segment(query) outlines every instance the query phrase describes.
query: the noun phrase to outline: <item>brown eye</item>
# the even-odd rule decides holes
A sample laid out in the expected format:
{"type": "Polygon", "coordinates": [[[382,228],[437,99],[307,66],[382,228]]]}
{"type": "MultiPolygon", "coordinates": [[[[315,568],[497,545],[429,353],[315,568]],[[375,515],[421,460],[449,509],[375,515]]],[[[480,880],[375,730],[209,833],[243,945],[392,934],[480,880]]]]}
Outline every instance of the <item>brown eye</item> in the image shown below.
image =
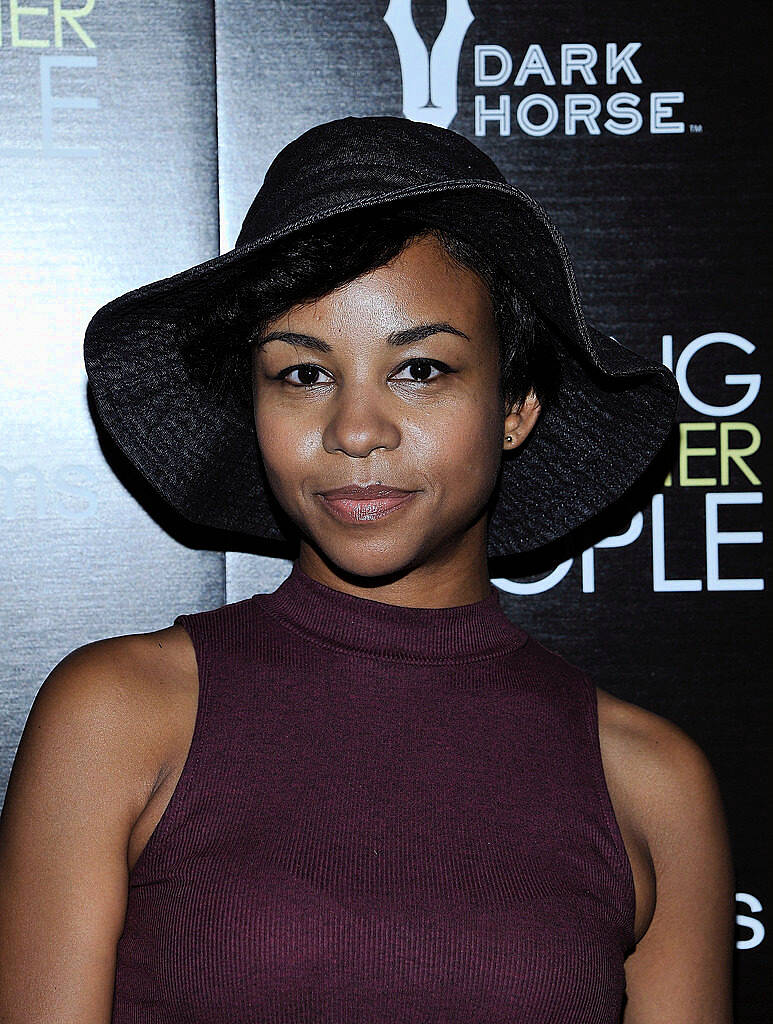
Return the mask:
{"type": "Polygon", "coordinates": [[[313,364],[297,364],[297,365],[285,368],[276,375],[275,379],[282,380],[287,380],[291,385],[299,387],[308,387],[313,386],[318,382],[314,377],[321,372],[321,368],[313,364]],[[299,376],[299,380],[289,380],[289,374],[297,372],[299,376]]]}
{"type": "Polygon", "coordinates": [[[412,367],[418,368],[418,375],[411,378],[400,378],[404,380],[408,379],[416,383],[430,383],[440,378],[439,375],[433,376],[429,376],[433,367],[437,367],[443,375],[452,372],[450,367],[440,361],[423,358],[421,359],[413,359],[403,364],[399,369],[402,370],[412,367]]]}
{"type": "MultiPolygon", "coordinates": [[[[399,367],[397,372],[401,372],[409,368],[413,368],[411,377],[394,378],[403,382],[428,384],[438,380],[440,376],[455,372],[449,367],[440,361],[422,358],[407,361],[399,367]],[[432,368],[437,368],[441,373],[431,376],[432,368]]],[[[327,372],[315,364],[304,363],[288,367],[279,372],[274,379],[285,380],[293,386],[310,388],[325,382],[319,380],[318,374],[327,372]],[[299,378],[295,380],[291,379],[290,375],[297,374],[299,378]]]]}

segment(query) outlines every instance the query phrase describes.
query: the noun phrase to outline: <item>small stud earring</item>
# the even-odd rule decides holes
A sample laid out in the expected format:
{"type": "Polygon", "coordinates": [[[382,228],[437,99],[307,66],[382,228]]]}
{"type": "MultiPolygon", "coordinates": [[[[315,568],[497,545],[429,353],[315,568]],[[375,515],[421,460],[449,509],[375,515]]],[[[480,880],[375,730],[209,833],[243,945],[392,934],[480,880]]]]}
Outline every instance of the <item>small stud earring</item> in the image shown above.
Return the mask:
{"type": "Polygon", "coordinates": [[[511,435],[507,435],[506,438],[506,439],[508,442],[512,442],[513,439],[511,435]]]}

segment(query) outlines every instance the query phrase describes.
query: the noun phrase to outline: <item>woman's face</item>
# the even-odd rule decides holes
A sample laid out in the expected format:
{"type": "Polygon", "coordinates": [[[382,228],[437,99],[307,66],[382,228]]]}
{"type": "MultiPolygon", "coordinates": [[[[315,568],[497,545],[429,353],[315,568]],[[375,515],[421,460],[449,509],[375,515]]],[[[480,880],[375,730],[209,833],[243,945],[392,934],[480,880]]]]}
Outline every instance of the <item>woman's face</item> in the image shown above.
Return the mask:
{"type": "Polygon", "coordinates": [[[392,262],[307,305],[296,306],[267,325],[253,352],[253,388],[256,430],[266,472],[276,499],[302,533],[300,560],[303,569],[327,559],[349,574],[371,577],[454,563],[463,573],[486,564],[486,507],[497,478],[502,452],[524,440],[540,409],[529,399],[521,413],[508,417],[498,392],[498,340],[488,290],[476,274],[453,263],[434,235],[415,240],[392,262]],[[357,506],[367,518],[344,522],[322,495],[333,489],[377,483],[411,493],[411,497],[388,513],[373,517],[373,506],[357,506]],[[520,436],[511,444],[504,439],[518,428],[520,436]]]}

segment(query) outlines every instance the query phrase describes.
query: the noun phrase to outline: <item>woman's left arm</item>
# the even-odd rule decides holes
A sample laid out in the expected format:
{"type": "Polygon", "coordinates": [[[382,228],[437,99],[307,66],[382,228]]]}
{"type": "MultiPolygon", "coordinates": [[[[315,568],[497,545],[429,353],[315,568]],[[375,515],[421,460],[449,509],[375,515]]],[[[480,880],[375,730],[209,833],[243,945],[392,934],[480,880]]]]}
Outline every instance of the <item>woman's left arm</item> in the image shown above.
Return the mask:
{"type": "Polygon", "coordinates": [[[732,959],[734,939],[734,877],[724,809],[714,772],[702,749],[674,724],[657,716],[648,715],[647,742],[640,746],[636,800],[638,824],[648,843],[657,882],[655,909],[649,926],[625,964],[628,996],[622,1024],[732,1024],[732,959]]]}

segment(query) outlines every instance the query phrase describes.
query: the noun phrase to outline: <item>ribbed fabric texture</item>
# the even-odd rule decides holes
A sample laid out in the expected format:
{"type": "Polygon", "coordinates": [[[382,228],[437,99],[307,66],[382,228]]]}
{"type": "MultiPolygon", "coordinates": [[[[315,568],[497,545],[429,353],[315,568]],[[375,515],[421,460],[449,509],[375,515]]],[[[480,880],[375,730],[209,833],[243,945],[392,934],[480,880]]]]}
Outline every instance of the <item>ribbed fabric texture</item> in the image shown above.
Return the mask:
{"type": "Polygon", "coordinates": [[[345,594],[308,577],[296,564],[276,592],[177,618],[192,638],[199,666],[199,705],[191,746],[180,780],[160,821],[131,873],[125,926],[118,947],[113,1024],[517,1024],[618,1024],[624,988],[623,960],[633,947],[634,891],[631,870],[606,787],[599,748],[595,689],[588,675],[536,641],[506,617],[493,585],[486,599],[454,608],[412,609],[345,594]]]}

